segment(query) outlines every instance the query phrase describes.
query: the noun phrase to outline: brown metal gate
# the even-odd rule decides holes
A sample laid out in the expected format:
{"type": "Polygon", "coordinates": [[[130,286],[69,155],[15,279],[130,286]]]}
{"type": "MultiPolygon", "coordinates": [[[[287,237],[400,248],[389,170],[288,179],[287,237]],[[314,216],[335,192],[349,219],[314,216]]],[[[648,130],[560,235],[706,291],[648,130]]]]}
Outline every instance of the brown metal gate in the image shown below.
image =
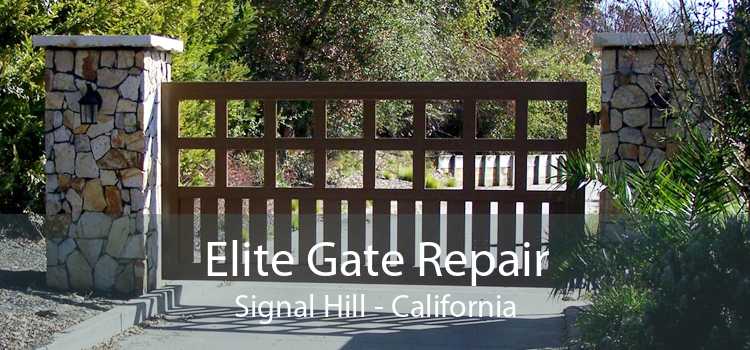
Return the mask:
{"type": "MultiPolygon", "coordinates": [[[[323,252],[326,257],[340,257],[343,215],[348,250],[361,251],[365,249],[365,236],[369,229],[373,250],[386,251],[394,244],[403,255],[407,266],[414,266],[416,235],[421,232],[421,241],[441,242],[439,230],[445,231],[443,244],[447,249],[464,251],[466,245],[475,250],[512,250],[520,248],[516,230],[522,230],[522,241],[530,242],[532,251],[546,246],[544,228],[550,240],[559,239],[562,217],[584,215],[584,191],[537,188],[527,185],[527,156],[541,152],[564,154],[585,148],[585,127],[586,86],[582,82],[269,82],[191,83],[166,83],[162,85],[162,109],[163,279],[225,279],[244,280],[468,285],[469,277],[418,275],[416,268],[405,269],[402,277],[378,276],[322,277],[312,274],[305,264],[305,253],[320,238],[338,245],[323,252]],[[239,266],[240,277],[231,277],[231,264],[220,264],[216,270],[230,272],[230,277],[208,278],[206,271],[207,242],[241,240],[244,226],[251,249],[272,242],[275,250],[288,250],[296,244],[300,263],[291,267],[292,277],[259,277],[254,266],[250,267],[251,277],[243,277],[244,264],[239,266]],[[528,103],[539,100],[567,102],[567,138],[558,140],[532,140],[527,138],[528,103]],[[477,139],[476,101],[507,100],[515,102],[515,132],[513,139],[477,139]],[[463,154],[463,187],[459,189],[425,189],[425,151],[453,150],[463,154]],[[380,189],[375,186],[375,151],[405,150],[413,153],[413,185],[411,189],[380,189]],[[488,152],[512,152],[517,165],[512,167],[514,186],[508,190],[484,190],[475,186],[475,156],[488,152]],[[463,136],[459,138],[428,138],[425,134],[425,103],[433,100],[459,100],[463,108],[463,136]],[[276,188],[276,150],[311,150],[314,159],[312,188],[276,188]],[[383,100],[410,100],[413,107],[414,137],[404,139],[376,137],[376,103],[383,100]],[[326,138],[326,100],[362,100],[363,109],[362,138],[326,138]],[[357,150],[363,153],[362,188],[326,188],[326,154],[327,150],[357,150]],[[211,187],[182,187],[178,185],[180,149],[206,149],[215,151],[215,184],[211,187]],[[283,138],[277,136],[276,101],[307,100],[313,103],[313,135],[309,138],[283,138]],[[230,138],[227,133],[227,104],[229,100],[262,100],[264,134],[258,138],[230,138]],[[227,154],[228,150],[263,150],[263,183],[261,187],[227,187],[227,154]],[[209,137],[178,137],[179,102],[185,100],[211,100],[215,107],[215,134],[209,137]],[[298,201],[298,230],[292,234],[292,200],[298,201]],[[397,208],[396,217],[389,216],[392,200],[397,208]],[[273,201],[273,216],[267,212],[269,200],[273,201]],[[348,212],[342,214],[341,201],[347,202],[348,212]],[[523,214],[518,214],[519,203],[523,203],[523,214]],[[273,230],[273,237],[268,239],[267,230],[273,230]],[[421,215],[414,210],[421,204],[421,215]],[[492,245],[490,235],[497,236],[492,245]],[[318,211],[322,200],[323,213],[318,211]]],[[[479,285],[548,285],[544,277],[502,277],[495,273],[479,279],[479,285]]],[[[231,262],[231,248],[226,252],[231,262]]]]}

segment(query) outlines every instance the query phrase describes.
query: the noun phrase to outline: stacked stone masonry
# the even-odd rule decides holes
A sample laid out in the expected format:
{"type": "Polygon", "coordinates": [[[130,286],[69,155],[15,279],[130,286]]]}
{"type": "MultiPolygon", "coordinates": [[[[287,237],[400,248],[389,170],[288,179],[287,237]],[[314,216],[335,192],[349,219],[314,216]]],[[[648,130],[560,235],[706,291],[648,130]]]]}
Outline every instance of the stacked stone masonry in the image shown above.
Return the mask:
{"type": "Polygon", "coordinates": [[[170,79],[170,53],[152,48],[90,49],[47,48],[46,57],[46,86],[47,92],[44,123],[47,185],[46,190],[47,283],[50,287],[65,290],[94,290],[106,293],[134,295],[156,287],[158,278],[159,222],[156,216],[160,205],[159,142],[160,117],[159,84],[170,79]],[[88,84],[92,84],[103,99],[95,124],[82,124],[79,101],[88,84]]]}
{"type": "Polygon", "coordinates": [[[652,169],[666,158],[668,146],[666,140],[669,129],[674,127],[674,120],[664,118],[662,97],[658,88],[665,79],[664,65],[660,63],[656,50],[652,48],[610,48],[602,48],[602,84],[601,151],[602,158],[612,161],[621,161],[634,166],[640,166],[647,170],[652,169]]]}

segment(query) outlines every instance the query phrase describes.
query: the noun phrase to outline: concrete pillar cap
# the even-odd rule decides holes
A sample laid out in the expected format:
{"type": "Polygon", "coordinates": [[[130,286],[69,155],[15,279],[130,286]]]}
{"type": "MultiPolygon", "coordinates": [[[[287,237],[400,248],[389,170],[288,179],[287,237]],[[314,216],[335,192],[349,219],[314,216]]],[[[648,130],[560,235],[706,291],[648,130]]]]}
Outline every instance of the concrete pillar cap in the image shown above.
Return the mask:
{"type": "Polygon", "coordinates": [[[179,40],[160,36],[150,35],[47,35],[43,36],[35,34],[32,38],[32,46],[39,47],[63,48],[78,49],[111,48],[150,48],[162,51],[175,52],[183,52],[183,42],[179,40]]]}

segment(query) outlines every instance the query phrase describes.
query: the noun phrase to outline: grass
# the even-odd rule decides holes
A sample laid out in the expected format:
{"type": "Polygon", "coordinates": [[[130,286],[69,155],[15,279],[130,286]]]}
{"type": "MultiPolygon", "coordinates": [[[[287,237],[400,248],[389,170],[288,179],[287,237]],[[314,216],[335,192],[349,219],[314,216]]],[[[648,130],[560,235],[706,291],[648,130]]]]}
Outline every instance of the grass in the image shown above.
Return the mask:
{"type": "Polygon", "coordinates": [[[454,188],[458,186],[457,180],[455,178],[451,177],[452,178],[447,178],[444,183],[445,187],[452,188],[454,188]]]}
{"type": "Polygon", "coordinates": [[[399,169],[397,176],[400,180],[408,181],[409,182],[413,182],[413,170],[410,168],[401,168],[403,169],[399,169]]]}
{"type": "Polygon", "coordinates": [[[431,175],[427,175],[425,179],[425,188],[430,189],[436,189],[440,188],[440,181],[431,175]]]}

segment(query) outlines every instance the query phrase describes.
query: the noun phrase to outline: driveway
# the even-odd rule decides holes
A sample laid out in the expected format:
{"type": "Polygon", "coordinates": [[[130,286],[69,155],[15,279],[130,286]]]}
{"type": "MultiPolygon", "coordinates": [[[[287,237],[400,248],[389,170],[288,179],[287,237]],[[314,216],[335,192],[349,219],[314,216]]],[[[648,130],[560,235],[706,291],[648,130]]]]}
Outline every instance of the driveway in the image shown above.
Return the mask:
{"type": "Polygon", "coordinates": [[[182,286],[181,297],[163,319],[146,328],[141,333],[119,338],[115,344],[124,349],[216,349],[232,348],[255,349],[522,349],[560,348],[564,331],[563,308],[579,304],[550,298],[548,288],[510,288],[373,285],[253,282],[230,283],[171,281],[182,286]],[[394,315],[391,309],[394,297],[408,295],[397,303],[396,311],[406,314],[412,310],[412,302],[446,295],[453,301],[467,303],[479,300],[497,301],[498,296],[506,308],[508,300],[515,305],[516,317],[419,317],[401,317],[394,315]],[[244,310],[235,304],[235,298],[240,294],[255,295],[257,301],[268,300],[308,301],[312,294],[314,312],[303,317],[282,317],[265,324],[266,318],[234,316],[244,310]],[[327,316],[323,313],[325,294],[334,299],[336,295],[364,295],[366,305],[358,310],[366,316],[342,318],[336,316],[334,310],[327,316]]]}

